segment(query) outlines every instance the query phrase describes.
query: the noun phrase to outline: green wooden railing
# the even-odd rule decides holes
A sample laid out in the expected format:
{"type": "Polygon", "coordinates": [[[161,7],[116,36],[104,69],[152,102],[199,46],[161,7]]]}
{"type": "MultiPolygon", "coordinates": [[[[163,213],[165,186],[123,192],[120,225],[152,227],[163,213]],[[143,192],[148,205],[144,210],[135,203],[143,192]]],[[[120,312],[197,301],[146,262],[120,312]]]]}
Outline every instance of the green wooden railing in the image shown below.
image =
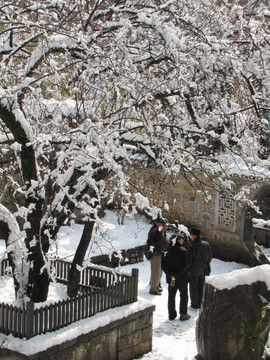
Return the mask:
{"type": "MultiPolygon", "coordinates": [[[[31,301],[27,302],[24,308],[19,307],[3,303],[0,303],[0,332],[7,335],[11,334],[16,337],[28,339],[36,335],[43,334],[50,332],[55,331],[79,320],[87,318],[108,309],[132,303],[137,301],[138,287],[138,269],[132,269],[132,274],[121,273],[111,269],[100,268],[97,266],[89,266],[81,271],[81,277],[80,281],[81,293],[75,297],[71,297],[43,307],[35,308],[35,304],[31,301]]],[[[51,263],[56,272],[56,279],[58,282],[67,283],[69,270],[71,266],[70,262],[59,260],[55,260],[51,263]]],[[[6,259],[1,262],[0,271],[0,276],[4,275],[9,265],[6,259]]]]}

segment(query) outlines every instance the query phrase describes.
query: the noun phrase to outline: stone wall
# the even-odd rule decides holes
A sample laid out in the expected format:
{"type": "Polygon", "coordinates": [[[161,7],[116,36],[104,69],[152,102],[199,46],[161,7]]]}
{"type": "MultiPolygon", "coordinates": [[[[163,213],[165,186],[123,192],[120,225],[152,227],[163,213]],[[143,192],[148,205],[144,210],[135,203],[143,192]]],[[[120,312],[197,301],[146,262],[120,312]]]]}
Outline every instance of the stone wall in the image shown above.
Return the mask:
{"type": "Polygon", "coordinates": [[[119,257],[117,252],[113,253],[111,256],[104,254],[106,255],[100,255],[91,257],[91,263],[108,267],[116,267],[120,265],[128,265],[133,264],[144,261],[145,260],[144,255],[146,252],[147,248],[146,244],[142,246],[137,246],[137,247],[125,250],[121,250],[121,253],[122,257],[119,265],[119,257]]]}
{"type": "MultiPolygon", "coordinates": [[[[250,250],[247,249],[246,243],[252,242],[252,222],[246,220],[247,208],[237,201],[232,198],[222,196],[215,186],[206,186],[212,184],[199,171],[196,175],[197,186],[193,187],[190,183],[195,179],[190,179],[180,176],[176,179],[171,179],[170,177],[163,174],[156,168],[149,167],[145,168],[138,166],[130,170],[132,181],[144,196],[148,197],[151,203],[163,210],[163,215],[171,222],[177,221],[190,229],[195,226],[202,231],[203,237],[211,243],[214,252],[214,256],[222,260],[240,262],[252,265],[256,265],[256,256],[250,256],[250,250]],[[205,193],[208,196],[206,201],[205,193]]],[[[236,176],[231,178],[234,183],[235,192],[242,190],[247,191],[250,198],[255,198],[260,189],[265,186],[270,187],[269,182],[249,177],[236,176]]]]}
{"type": "Polygon", "coordinates": [[[156,306],[149,306],[144,309],[119,320],[111,321],[108,325],[101,327],[86,334],[83,334],[73,339],[47,349],[45,351],[27,356],[18,352],[11,351],[0,347],[0,360],[80,360],[130,360],[139,357],[152,350],[152,333],[153,313],[156,306]]]}

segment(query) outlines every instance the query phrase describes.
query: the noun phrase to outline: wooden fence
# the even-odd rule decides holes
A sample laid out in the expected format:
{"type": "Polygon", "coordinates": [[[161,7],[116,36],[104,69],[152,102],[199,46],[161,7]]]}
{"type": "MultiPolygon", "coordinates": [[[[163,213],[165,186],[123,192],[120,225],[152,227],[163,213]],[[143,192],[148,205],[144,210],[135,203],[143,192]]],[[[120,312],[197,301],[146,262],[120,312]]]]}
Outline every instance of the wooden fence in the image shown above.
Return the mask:
{"type": "MultiPolygon", "coordinates": [[[[36,335],[43,334],[57,330],[79,320],[90,317],[99,312],[112,308],[128,304],[137,301],[138,277],[138,269],[133,269],[131,274],[117,272],[111,269],[99,268],[96,266],[89,266],[81,271],[80,285],[82,290],[79,295],[41,307],[35,309],[34,303],[29,300],[24,308],[10,305],[3,303],[0,304],[0,332],[7,335],[11,334],[16,337],[28,339],[36,335]]],[[[54,260],[52,265],[55,269],[57,282],[67,283],[68,279],[68,275],[71,264],[70,262],[59,260],[54,260]]],[[[2,260],[0,268],[0,275],[3,276],[8,268],[8,260],[2,260]]]]}

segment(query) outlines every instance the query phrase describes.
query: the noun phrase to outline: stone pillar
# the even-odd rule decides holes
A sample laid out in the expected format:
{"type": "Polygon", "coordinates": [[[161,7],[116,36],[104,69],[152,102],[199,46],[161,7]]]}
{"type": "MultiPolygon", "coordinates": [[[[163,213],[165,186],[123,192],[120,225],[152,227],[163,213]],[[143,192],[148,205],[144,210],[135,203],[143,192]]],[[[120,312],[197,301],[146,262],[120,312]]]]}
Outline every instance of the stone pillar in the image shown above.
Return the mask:
{"type": "Polygon", "coordinates": [[[211,276],[206,279],[202,307],[196,325],[196,340],[199,358],[205,360],[253,360],[261,358],[265,348],[260,344],[259,337],[263,342],[267,341],[270,328],[270,314],[266,310],[266,316],[262,319],[262,311],[270,301],[270,265],[262,265],[254,268],[237,270],[227,274],[211,276]]]}

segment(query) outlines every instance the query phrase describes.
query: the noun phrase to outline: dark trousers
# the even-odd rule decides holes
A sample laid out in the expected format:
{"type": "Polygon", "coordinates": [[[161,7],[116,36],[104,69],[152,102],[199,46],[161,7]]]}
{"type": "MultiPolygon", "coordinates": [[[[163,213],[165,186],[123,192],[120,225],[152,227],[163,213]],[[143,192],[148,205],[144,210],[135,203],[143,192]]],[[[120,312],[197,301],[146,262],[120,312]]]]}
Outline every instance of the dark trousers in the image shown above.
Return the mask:
{"type": "Polygon", "coordinates": [[[203,275],[194,275],[190,274],[190,276],[189,281],[190,279],[189,290],[190,294],[191,306],[194,308],[200,308],[202,300],[204,284],[205,282],[205,276],[203,275]]]}
{"type": "Polygon", "coordinates": [[[188,294],[188,288],[187,283],[180,283],[176,282],[175,287],[171,287],[169,283],[168,288],[168,307],[169,319],[174,319],[177,315],[177,313],[175,307],[175,299],[177,291],[178,289],[180,293],[180,300],[179,313],[182,314],[187,314],[188,294]]]}

